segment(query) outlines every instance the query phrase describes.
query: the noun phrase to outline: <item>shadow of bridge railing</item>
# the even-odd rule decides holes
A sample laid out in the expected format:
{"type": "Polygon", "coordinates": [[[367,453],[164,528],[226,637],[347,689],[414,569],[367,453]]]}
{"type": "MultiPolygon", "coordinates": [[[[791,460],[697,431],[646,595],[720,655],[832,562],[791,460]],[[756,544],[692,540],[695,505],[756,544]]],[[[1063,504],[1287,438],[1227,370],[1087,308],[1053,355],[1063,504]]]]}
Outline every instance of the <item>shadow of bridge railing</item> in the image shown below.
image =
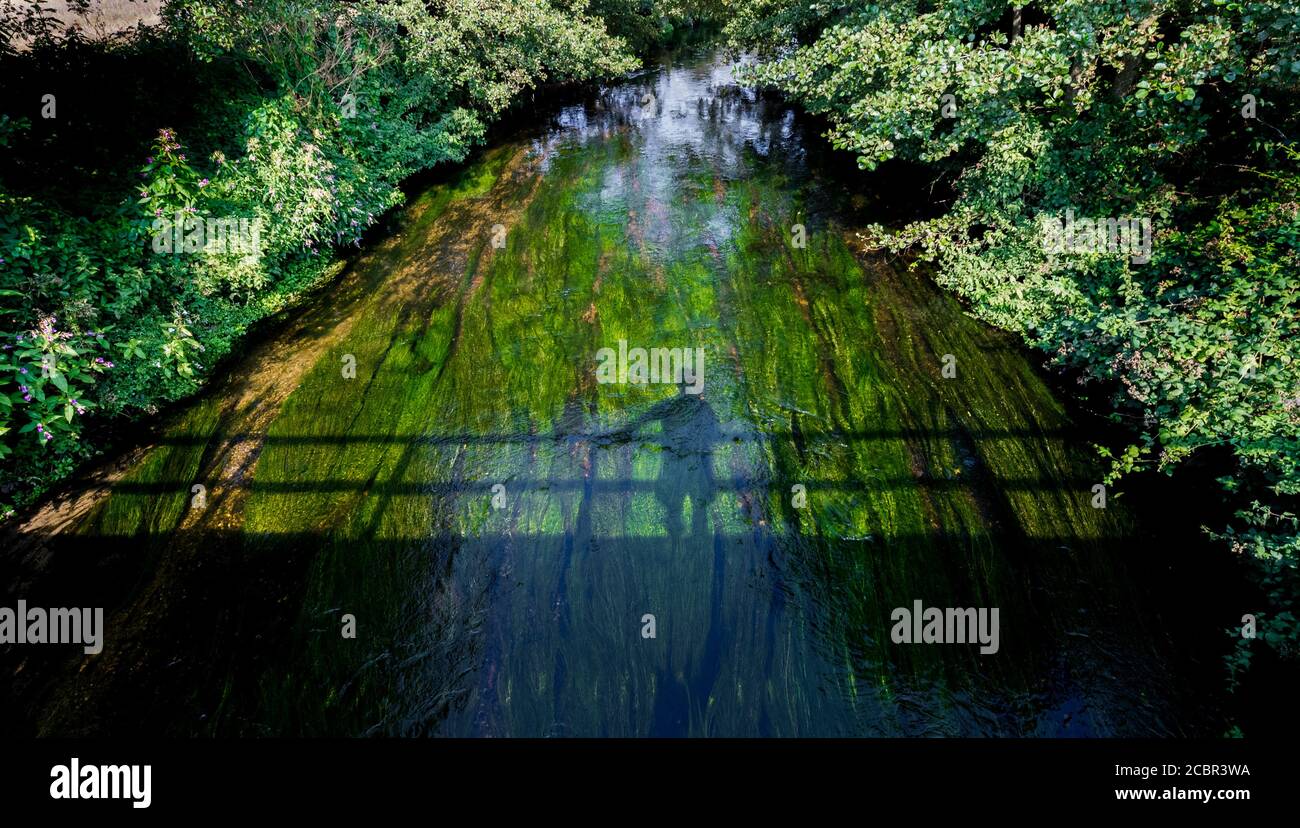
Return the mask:
{"type": "MultiPolygon", "coordinates": [[[[205,445],[216,438],[229,442],[254,441],[267,445],[412,444],[417,445],[499,444],[504,445],[531,445],[552,442],[588,442],[598,446],[617,445],[633,442],[656,442],[654,433],[632,434],[625,430],[615,429],[607,431],[558,431],[543,433],[480,433],[466,432],[435,434],[417,432],[406,434],[379,434],[287,435],[248,432],[208,436],[179,434],[162,436],[154,442],[158,445],[181,446],[205,445]]],[[[1002,439],[1067,438],[1075,435],[1070,429],[986,429],[978,430],[873,429],[856,431],[799,433],[788,431],[746,431],[724,432],[708,444],[761,443],[788,440],[810,444],[843,444],[867,441],[973,438],[977,439],[1002,439]]]]}
{"type": "MultiPolygon", "coordinates": [[[[238,489],[246,488],[255,493],[277,494],[349,492],[362,492],[384,496],[407,497],[490,495],[497,484],[506,484],[512,493],[581,492],[594,495],[611,495],[653,492],[672,483],[653,479],[537,479],[513,477],[507,474],[499,478],[454,483],[441,481],[287,480],[243,480],[220,484],[223,488],[238,489]]],[[[872,478],[864,481],[794,479],[783,481],[767,478],[715,478],[713,488],[719,492],[748,492],[775,487],[783,494],[789,486],[797,483],[810,492],[831,492],[859,494],[919,487],[931,490],[955,490],[988,484],[1005,491],[1077,492],[1082,497],[1092,497],[1090,487],[1097,481],[1083,478],[1070,480],[1002,479],[977,480],[973,475],[944,478],[922,476],[913,477],[872,478]]],[[[206,481],[199,479],[141,482],[118,482],[109,487],[113,493],[137,495],[163,495],[188,490],[193,483],[206,481]]]]}

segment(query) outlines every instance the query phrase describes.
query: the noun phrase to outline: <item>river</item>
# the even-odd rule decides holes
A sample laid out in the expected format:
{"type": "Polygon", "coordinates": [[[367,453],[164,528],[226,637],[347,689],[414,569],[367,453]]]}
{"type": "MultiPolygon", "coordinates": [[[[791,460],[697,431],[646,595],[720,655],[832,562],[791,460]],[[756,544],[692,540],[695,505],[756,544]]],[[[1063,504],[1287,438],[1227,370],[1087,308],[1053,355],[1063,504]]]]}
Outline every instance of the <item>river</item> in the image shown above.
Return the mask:
{"type": "Polygon", "coordinates": [[[737,84],[721,53],[686,49],[655,68],[566,104],[423,189],[339,279],[228,367],[205,395],[167,418],[156,432],[26,518],[5,566],[10,593],[34,605],[106,607],[108,640],[100,656],[60,649],[5,651],[0,667],[13,676],[5,729],[40,734],[587,736],[1137,736],[1218,734],[1223,726],[1187,671],[1192,634],[1170,620],[1127,562],[1151,543],[1122,498],[1097,499],[1101,475],[1087,430],[1056,396],[1031,355],[897,259],[864,246],[856,194],[805,115],[737,84]],[[624,347],[702,349],[701,394],[671,384],[598,383],[597,352],[624,347]],[[894,643],[895,609],[997,608],[996,653],[970,643],[894,643]]]}

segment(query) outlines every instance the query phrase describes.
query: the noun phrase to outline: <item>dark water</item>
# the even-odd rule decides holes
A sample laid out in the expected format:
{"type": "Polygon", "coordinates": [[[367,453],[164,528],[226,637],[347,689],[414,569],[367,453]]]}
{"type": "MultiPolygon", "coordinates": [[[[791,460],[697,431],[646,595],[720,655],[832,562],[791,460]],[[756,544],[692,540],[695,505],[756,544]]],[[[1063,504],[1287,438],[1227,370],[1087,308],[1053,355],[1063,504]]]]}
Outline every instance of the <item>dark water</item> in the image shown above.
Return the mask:
{"type": "Polygon", "coordinates": [[[864,249],[853,217],[865,201],[888,205],[889,193],[854,193],[840,168],[823,163],[824,143],[790,107],[738,86],[721,56],[695,51],[559,110],[547,123],[497,144],[456,176],[421,193],[384,241],[147,444],[108,469],[105,497],[52,504],[22,526],[6,565],[11,598],[108,607],[108,641],[103,655],[8,649],[0,666],[13,677],[5,729],[35,733],[350,734],[564,736],[1024,735],[1028,736],[1220,734],[1222,726],[1195,662],[1205,632],[1170,622],[1126,562],[1152,543],[1114,495],[1095,509],[1090,442],[1020,349],[900,264],[864,249]],[[918,601],[928,608],[998,608],[998,652],[967,644],[894,644],[890,612],[918,601]],[[597,382],[598,353],[626,346],[703,349],[702,389],[597,382]],[[206,486],[203,507],[193,509],[191,485],[206,486]]]}

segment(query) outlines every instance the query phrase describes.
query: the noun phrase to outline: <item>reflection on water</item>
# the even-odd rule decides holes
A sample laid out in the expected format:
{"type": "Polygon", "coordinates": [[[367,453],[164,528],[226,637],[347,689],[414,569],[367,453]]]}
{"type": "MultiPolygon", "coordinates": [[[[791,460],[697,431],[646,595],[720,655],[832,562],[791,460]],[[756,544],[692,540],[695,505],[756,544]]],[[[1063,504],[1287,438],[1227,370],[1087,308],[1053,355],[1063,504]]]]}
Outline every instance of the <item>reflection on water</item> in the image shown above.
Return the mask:
{"type": "Polygon", "coordinates": [[[1093,469],[1082,437],[1019,350],[913,275],[856,248],[842,183],[808,155],[819,140],[786,105],[737,86],[724,59],[688,55],[560,109],[545,126],[494,147],[455,179],[420,195],[393,236],[360,260],[338,290],[238,366],[212,394],[181,415],[91,510],[68,525],[31,531],[13,579],[34,594],[73,594],[111,608],[105,657],[83,664],[42,656],[13,687],[10,729],[57,733],[144,730],[205,734],[616,735],[1154,735],[1214,731],[1210,712],[1189,703],[1170,639],[1125,573],[1124,558],[1143,542],[1121,508],[1092,508],[1093,469]],[[971,645],[899,645],[890,641],[891,611],[919,600],[929,607],[999,607],[1002,647],[992,656],[971,645]],[[704,348],[708,368],[701,396],[667,385],[597,384],[595,353],[622,340],[642,348],[704,348]],[[213,507],[191,511],[184,498],[195,480],[209,486],[213,507]],[[357,638],[339,634],[343,615],[356,616],[357,638]],[[340,376],[341,356],[355,357],[356,379],[340,376]],[[940,375],[944,355],[956,357],[957,378],[940,375]],[[491,244],[495,225],[507,228],[504,247],[491,244]]]}

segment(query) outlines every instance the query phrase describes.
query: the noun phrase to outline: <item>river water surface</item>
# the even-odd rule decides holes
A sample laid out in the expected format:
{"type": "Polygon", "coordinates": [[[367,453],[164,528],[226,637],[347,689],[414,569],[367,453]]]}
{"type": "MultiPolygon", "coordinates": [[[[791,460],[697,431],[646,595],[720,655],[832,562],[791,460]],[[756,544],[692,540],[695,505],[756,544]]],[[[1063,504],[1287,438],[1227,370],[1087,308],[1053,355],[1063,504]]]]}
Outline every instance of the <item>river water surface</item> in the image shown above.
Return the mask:
{"type": "Polygon", "coordinates": [[[49,606],[106,606],[107,647],[95,658],[64,650],[2,654],[14,678],[5,723],[13,732],[539,736],[1150,735],[1213,733],[1218,725],[1188,695],[1179,641],[1125,565],[1146,541],[1119,499],[1093,507],[1099,475],[1088,441],[1023,351],[897,261],[862,248],[844,178],[816,160],[824,142],[793,108],[737,85],[723,57],[698,51],[557,109],[547,122],[494,145],[449,179],[418,193],[388,236],[149,440],[28,519],[6,565],[11,595],[49,606]],[[704,349],[703,391],[596,382],[597,351],[627,346],[704,349]],[[977,644],[894,644],[892,610],[923,606],[998,608],[998,652],[982,655],[977,644]]]}

